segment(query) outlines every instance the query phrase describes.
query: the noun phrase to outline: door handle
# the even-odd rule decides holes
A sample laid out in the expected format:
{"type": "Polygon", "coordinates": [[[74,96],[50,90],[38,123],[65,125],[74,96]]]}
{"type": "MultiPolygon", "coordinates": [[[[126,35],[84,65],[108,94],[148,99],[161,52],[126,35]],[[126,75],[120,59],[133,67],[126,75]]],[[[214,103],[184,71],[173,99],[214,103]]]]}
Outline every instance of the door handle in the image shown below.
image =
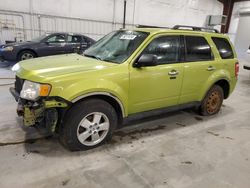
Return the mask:
{"type": "Polygon", "coordinates": [[[175,70],[170,70],[172,71],[168,72],[169,77],[170,76],[174,76],[179,74],[179,71],[175,70]]]}
{"type": "Polygon", "coordinates": [[[210,65],[207,69],[207,71],[212,71],[216,69],[215,67],[211,66],[210,65]]]}

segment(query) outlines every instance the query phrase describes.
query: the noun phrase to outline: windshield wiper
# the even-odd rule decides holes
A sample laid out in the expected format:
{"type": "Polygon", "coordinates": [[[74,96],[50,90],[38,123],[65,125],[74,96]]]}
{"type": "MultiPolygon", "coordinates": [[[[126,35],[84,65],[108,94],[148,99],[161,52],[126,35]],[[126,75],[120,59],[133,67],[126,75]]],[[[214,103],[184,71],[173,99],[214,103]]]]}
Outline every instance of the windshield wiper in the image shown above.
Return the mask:
{"type": "Polygon", "coordinates": [[[98,60],[102,60],[102,59],[96,56],[92,55],[84,54],[84,56],[94,58],[98,60]]]}
{"type": "Polygon", "coordinates": [[[110,60],[106,59],[102,59],[102,61],[104,61],[112,63],[117,63],[117,62],[110,60]]]}

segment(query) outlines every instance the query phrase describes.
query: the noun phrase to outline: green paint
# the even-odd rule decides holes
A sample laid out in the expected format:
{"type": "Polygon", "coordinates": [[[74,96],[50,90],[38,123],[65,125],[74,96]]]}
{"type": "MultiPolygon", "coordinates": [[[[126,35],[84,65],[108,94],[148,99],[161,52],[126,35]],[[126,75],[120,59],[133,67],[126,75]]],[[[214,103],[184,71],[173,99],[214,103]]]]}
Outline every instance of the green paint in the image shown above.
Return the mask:
{"type": "MultiPolygon", "coordinates": [[[[196,101],[201,101],[211,86],[216,82],[223,79],[229,82],[231,93],[235,87],[237,79],[234,75],[234,66],[237,61],[235,53],[235,59],[225,60],[221,59],[219,53],[210,37],[222,37],[229,40],[227,36],[222,34],[192,31],[157,29],[148,29],[137,29],[137,31],[143,31],[151,33],[146,39],[123,64],[117,64],[90,58],[75,54],[46,57],[33,59],[20,62],[21,67],[16,74],[22,78],[28,80],[41,83],[49,83],[52,87],[50,97],[57,96],[71,102],[78,97],[95,93],[108,93],[115,97],[121,102],[124,112],[124,117],[134,113],[196,101]],[[210,44],[214,57],[214,61],[188,62],[181,63],[160,65],[152,67],[133,68],[132,64],[144,49],[154,38],[167,35],[187,35],[204,36],[210,44]],[[175,79],[169,79],[168,72],[173,69],[179,69],[179,76],[175,79]],[[216,66],[216,70],[212,71],[205,70],[210,65],[216,66]]],[[[45,101],[45,108],[60,107],[66,107],[68,104],[55,101],[45,101]]],[[[33,112],[25,108],[25,117],[26,125],[34,124],[33,112]]]]}

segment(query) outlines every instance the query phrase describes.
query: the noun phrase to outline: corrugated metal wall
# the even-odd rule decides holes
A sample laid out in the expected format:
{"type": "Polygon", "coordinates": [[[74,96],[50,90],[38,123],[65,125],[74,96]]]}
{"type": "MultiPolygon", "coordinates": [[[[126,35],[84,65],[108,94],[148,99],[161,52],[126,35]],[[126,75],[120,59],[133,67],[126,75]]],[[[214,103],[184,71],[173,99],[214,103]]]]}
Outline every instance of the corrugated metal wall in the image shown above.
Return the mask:
{"type": "Polygon", "coordinates": [[[0,43],[6,41],[11,41],[15,40],[20,41],[24,40],[26,38],[25,35],[24,25],[24,21],[22,16],[17,14],[15,15],[10,14],[6,13],[1,13],[0,11],[0,43]]]}
{"type": "MultiPolygon", "coordinates": [[[[7,40],[12,40],[16,39],[18,41],[29,40],[33,38],[37,37],[45,33],[58,32],[74,32],[83,34],[93,38],[98,39],[108,33],[115,29],[118,29],[122,27],[122,23],[117,23],[115,24],[111,22],[105,21],[87,20],[89,19],[74,18],[64,17],[58,16],[31,14],[20,12],[12,12],[10,11],[6,12],[0,11],[0,38],[2,43],[7,40]]],[[[134,27],[131,25],[125,25],[129,28],[134,27]]]]}
{"type": "MultiPolygon", "coordinates": [[[[123,4],[124,0],[62,0],[45,0],[41,1],[29,0],[0,0],[1,7],[0,10],[0,42],[4,42],[6,40],[28,40],[48,32],[62,31],[82,33],[95,39],[98,39],[111,31],[122,27],[123,15],[123,4]]],[[[218,15],[222,13],[223,5],[217,0],[127,0],[127,5],[126,28],[133,28],[135,24],[140,24],[162,26],[168,26],[170,27],[176,24],[184,24],[200,26],[204,26],[205,24],[207,15],[212,14],[218,15]]]]}

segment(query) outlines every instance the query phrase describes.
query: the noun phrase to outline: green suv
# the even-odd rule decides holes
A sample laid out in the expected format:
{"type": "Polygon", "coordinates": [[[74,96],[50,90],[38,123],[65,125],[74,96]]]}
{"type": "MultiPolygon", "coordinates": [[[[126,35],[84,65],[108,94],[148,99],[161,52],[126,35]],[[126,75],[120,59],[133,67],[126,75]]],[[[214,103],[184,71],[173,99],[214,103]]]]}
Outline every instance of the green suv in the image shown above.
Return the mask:
{"type": "Polygon", "coordinates": [[[239,66],[235,51],[227,36],[205,28],[189,27],[185,28],[176,27],[172,29],[156,28],[137,28],[133,30],[120,30],[112,32],[105,36],[84,52],[84,56],[76,54],[54,56],[23,61],[15,65],[13,69],[16,73],[15,88],[9,88],[18,103],[17,112],[19,116],[23,116],[24,126],[45,125],[52,132],[57,131],[63,144],[71,150],[89,149],[100,145],[111,138],[112,132],[126,119],[132,117],[140,117],[152,114],[152,113],[193,107],[197,107],[202,115],[212,115],[219,112],[223,99],[227,99],[234,89],[237,81],[239,66]]]}

